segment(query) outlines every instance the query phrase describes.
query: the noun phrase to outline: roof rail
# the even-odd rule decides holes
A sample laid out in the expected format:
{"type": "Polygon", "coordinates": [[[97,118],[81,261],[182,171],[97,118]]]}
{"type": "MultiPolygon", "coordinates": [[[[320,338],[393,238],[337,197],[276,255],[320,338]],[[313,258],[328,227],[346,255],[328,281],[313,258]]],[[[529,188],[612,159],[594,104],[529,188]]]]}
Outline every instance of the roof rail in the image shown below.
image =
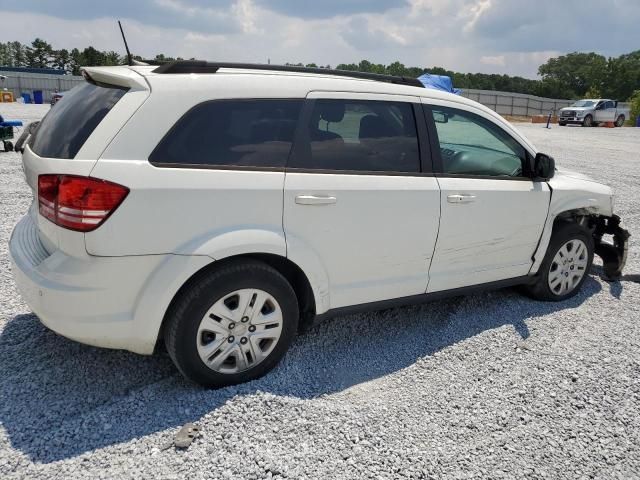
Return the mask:
{"type": "Polygon", "coordinates": [[[416,78],[410,77],[386,75],[354,71],[306,67],[286,65],[257,64],[245,63],[217,62],[196,61],[190,60],[188,61],[177,61],[164,64],[153,70],[154,73],[161,74],[196,73],[216,73],[220,68],[261,70],[317,74],[338,76],[378,81],[424,88],[424,85],[416,78]]]}

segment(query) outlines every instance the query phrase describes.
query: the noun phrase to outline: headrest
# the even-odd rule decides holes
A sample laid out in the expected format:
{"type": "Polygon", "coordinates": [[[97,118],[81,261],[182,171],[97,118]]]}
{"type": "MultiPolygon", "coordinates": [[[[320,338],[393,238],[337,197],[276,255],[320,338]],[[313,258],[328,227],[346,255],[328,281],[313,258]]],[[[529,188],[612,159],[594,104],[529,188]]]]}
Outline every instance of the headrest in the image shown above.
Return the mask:
{"type": "Polygon", "coordinates": [[[376,115],[365,115],[360,121],[359,139],[377,139],[389,136],[394,136],[389,134],[387,124],[381,118],[376,115]]]}
{"type": "Polygon", "coordinates": [[[345,112],[345,104],[342,102],[322,102],[318,104],[318,109],[320,113],[320,117],[321,119],[331,123],[340,122],[344,118],[345,112]]]}

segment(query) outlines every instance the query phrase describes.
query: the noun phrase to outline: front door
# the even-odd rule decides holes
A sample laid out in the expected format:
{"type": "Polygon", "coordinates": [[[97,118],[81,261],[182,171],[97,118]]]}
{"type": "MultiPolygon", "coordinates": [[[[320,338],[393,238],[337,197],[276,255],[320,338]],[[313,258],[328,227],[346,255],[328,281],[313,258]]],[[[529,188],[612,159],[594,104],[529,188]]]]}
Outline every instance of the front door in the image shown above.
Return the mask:
{"type": "MultiPolygon", "coordinates": [[[[437,236],[440,211],[440,196],[437,180],[430,174],[421,173],[421,148],[417,131],[425,125],[418,98],[404,96],[346,93],[312,92],[308,97],[300,131],[286,171],[284,199],[284,227],[287,245],[287,256],[314,277],[311,281],[322,286],[318,288],[323,292],[318,313],[334,308],[424,293],[428,282],[428,269],[437,236]],[[416,119],[424,123],[416,125],[416,119]]],[[[428,159],[429,151],[425,144],[422,153],[428,159]]]]}
{"type": "Polygon", "coordinates": [[[438,178],[441,189],[442,214],[439,234],[430,272],[429,293],[490,282],[527,275],[532,265],[532,258],[543,230],[550,202],[550,190],[546,182],[533,182],[527,175],[527,151],[504,130],[486,117],[463,110],[432,105],[424,111],[435,128],[441,157],[438,178]]]}

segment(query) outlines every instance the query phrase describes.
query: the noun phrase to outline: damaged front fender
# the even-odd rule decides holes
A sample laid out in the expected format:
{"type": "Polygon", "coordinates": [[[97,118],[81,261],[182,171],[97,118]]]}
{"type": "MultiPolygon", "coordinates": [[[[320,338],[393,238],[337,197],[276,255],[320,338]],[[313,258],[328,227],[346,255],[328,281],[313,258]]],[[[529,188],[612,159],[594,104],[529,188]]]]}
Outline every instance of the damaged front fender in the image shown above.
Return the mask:
{"type": "Polygon", "coordinates": [[[595,252],[603,261],[603,267],[606,280],[610,281],[614,281],[620,278],[627,259],[629,232],[620,226],[621,220],[616,214],[609,217],[598,217],[593,234],[595,245],[595,252]],[[603,241],[604,235],[611,235],[613,239],[613,243],[608,243],[603,241]]]}

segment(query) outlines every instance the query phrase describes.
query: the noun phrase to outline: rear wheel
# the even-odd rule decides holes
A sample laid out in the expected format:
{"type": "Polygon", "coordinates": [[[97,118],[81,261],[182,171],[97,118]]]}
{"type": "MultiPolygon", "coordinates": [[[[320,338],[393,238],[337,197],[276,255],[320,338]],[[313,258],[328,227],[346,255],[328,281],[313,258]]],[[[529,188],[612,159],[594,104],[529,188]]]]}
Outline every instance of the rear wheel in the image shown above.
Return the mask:
{"type": "Polygon", "coordinates": [[[171,358],[184,376],[206,387],[221,387],[249,381],[260,377],[273,369],[287,351],[297,330],[299,312],[296,296],[291,286],[281,274],[266,264],[256,261],[244,261],[223,267],[203,276],[177,300],[168,315],[165,331],[165,342],[171,358]]]}
{"type": "Polygon", "coordinates": [[[616,120],[615,125],[617,127],[621,127],[624,125],[625,121],[625,117],[624,115],[620,115],[616,120]]]}
{"type": "Polygon", "coordinates": [[[588,115],[584,118],[583,122],[583,126],[585,127],[589,127],[593,126],[593,119],[592,115],[588,115]]]}
{"type": "Polygon", "coordinates": [[[547,252],[538,272],[535,283],[526,287],[526,292],[532,297],[540,300],[553,301],[561,301],[576,295],[579,291],[587,277],[593,261],[594,245],[590,232],[575,223],[565,223],[557,226],[552,235],[547,252]]]}
{"type": "Polygon", "coordinates": [[[13,143],[10,141],[4,141],[3,143],[4,149],[6,152],[10,152],[13,151],[13,143]]]}

